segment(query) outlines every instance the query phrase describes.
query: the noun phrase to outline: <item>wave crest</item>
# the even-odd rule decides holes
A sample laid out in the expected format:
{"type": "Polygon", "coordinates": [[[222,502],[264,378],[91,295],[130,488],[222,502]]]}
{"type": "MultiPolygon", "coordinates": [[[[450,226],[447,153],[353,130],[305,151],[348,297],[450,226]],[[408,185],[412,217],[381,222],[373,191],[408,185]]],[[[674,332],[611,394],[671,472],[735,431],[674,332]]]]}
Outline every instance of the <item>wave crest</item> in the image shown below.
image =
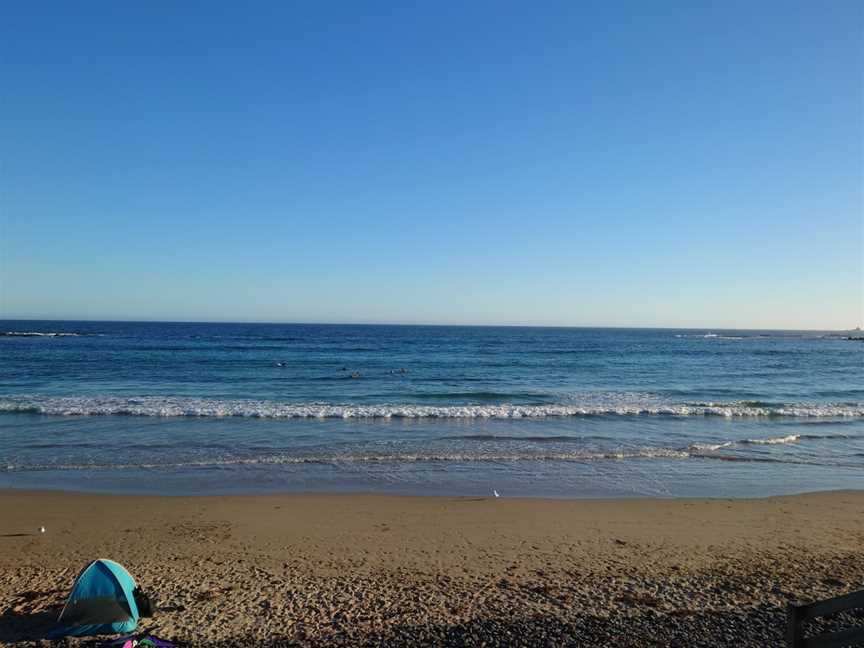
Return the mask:
{"type": "Polygon", "coordinates": [[[777,437],[745,439],[739,443],[751,445],[776,445],[794,443],[798,442],[801,437],[799,434],[791,434],[785,436],[777,437]]]}
{"type": "MultiPolygon", "coordinates": [[[[674,461],[692,459],[731,462],[819,465],[819,462],[792,457],[748,456],[697,451],[693,446],[688,450],[661,447],[612,450],[603,452],[582,451],[533,453],[529,452],[414,452],[301,455],[279,454],[250,457],[236,457],[144,462],[114,463],[87,462],[77,463],[8,464],[0,466],[0,473],[8,472],[147,470],[176,470],[206,468],[215,469],[227,469],[249,467],[320,465],[338,466],[372,464],[451,463],[586,462],[603,461],[642,461],[659,460],[674,461]]],[[[839,462],[826,465],[844,465],[839,462]]]]}
{"type": "Polygon", "coordinates": [[[89,334],[74,332],[43,332],[21,331],[8,331],[4,332],[0,331],[0,337],[79,337],[89,334]]]}
{"type": "Polygon", "coordinates": [[[279,419],[328,418],[407,418],[411,419],[434,418],[487,418],[504,419],[593,416],[714,416],[730,418],[749,417],[864,418],[864,404],[821,404],[755,405],[743,402],[682,404],[616,400],[609,402],[594,402],[538,405],[484,404],[435,406],[415,404],[348,404],[296,403],[256,400],[228,400],[203,398],[154,396],[134,398],[111,396],[34,397],[0,397],[0,412],[66,416],[105,416],[110,415],[156,417],[233,417],[279,419]]]}

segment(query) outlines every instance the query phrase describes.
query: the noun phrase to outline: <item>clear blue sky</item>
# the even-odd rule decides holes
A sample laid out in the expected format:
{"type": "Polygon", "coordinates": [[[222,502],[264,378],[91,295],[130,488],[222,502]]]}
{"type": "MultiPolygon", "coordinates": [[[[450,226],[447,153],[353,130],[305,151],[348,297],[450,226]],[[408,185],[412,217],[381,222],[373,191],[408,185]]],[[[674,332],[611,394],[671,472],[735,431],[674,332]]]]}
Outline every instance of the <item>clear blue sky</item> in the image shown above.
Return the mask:
{"type": "Polygon", "coordinates": [[[0,315],[14,317],[275,321],[475,323],[729,327],[846,328],[864,324],[862,286],[864,127],[864,4],[857,0],[782,2],[398,2],[5,2],[0,10],[0,255],[0,315]]]}

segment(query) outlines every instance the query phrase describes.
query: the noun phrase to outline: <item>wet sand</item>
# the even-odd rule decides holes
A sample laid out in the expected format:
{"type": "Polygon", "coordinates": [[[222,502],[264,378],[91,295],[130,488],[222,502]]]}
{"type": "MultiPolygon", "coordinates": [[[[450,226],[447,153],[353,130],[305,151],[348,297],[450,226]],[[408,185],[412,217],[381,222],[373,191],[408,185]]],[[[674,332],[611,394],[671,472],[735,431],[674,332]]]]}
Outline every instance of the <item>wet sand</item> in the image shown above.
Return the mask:
{"type": "Polygon", "coordinates": [[[123,563],[158,604],[154,618],[142,620],[141,628],[192,645],[222,646],[245,645],[397,645],[745,646],[783,645],[786,603],[829,597],[864,587],[864,491],[836,492],[750,500],[701,499],[567,500],[496,499],[296,494],[216,497],[150,497],[0,490],[0,643],[36,646],[56,615],[77,572],[92,558],[107,557],[123,563]]]}

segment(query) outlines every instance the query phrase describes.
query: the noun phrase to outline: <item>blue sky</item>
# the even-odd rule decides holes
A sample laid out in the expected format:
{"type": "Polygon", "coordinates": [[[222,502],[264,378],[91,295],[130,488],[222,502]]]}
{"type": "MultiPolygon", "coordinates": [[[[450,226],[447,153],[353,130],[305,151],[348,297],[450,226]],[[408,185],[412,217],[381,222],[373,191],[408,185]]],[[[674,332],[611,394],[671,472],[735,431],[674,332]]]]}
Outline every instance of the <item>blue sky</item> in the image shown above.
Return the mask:
{"type": "Polygon", "coordinates": [[[5,317],[730,327],[841,328],[864,325],[862,286],[864,129],[864,5],[859,2],[496,2],[5,3],[0,24],[0,308],[5,317]]]}

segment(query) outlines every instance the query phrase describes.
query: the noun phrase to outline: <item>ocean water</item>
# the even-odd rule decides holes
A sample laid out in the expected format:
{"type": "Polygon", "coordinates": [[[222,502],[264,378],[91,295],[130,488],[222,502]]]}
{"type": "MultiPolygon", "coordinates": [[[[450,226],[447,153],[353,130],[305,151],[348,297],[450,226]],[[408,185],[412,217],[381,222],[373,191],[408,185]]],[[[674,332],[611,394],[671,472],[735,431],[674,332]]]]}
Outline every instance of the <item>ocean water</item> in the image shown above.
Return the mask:
{"type": "Polygon", "coordinates": [[[473,495],[577,497],[646,496],[759,496],[816,490],[864,487],[864,343],[841,333],[558,328],[293,325],[6,321],[0,321],[0,487],[184,494],[283,491],[345,491],[473,495]]]}

